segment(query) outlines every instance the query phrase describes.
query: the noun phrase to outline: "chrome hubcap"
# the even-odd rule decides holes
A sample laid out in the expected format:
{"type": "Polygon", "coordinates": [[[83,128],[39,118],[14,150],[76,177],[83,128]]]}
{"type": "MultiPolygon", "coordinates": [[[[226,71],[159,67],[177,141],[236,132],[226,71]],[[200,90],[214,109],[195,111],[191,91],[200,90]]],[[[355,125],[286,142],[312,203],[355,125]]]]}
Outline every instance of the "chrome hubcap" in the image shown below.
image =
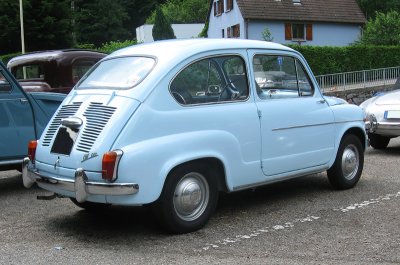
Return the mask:
{"type": "Polygon", "coordinates": [[[357,149],[354,145],[350,145],[345,148],[345,149],[343,153],[342,160],[342,169],[344,177],[348,180],[350,180],[354,178],[358,170],[359,164],[359,154],[357,149]]]}
{"type": "Polygon", "coordinates": [[[203,175],[193,172],[185,175],[179,182],[176,187],[173,201],[175,210],[178,216],[183,220],[188,221],[192,221],[196,219],[203,214],[208,204],[209,198],[209,187],[207,182],[203,175]]]}

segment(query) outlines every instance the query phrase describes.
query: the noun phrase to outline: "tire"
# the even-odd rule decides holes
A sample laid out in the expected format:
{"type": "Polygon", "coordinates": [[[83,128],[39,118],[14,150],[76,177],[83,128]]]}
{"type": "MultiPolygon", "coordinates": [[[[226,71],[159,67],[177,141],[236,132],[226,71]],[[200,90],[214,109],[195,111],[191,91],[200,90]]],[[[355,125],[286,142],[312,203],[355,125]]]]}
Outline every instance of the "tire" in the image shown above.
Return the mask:
{"type": "Polygon", "coordinates": [[[364,161],[364,150],[361,143],[360,139],[354,135],[350,134],[344,136],[339,147],[335,161],[333,165],[327,172],[328,178],[332,186],[336,189],[340,189],[340,190],[352,188],[356,185],[360,178],[362,173],[364,161]]]}
{"type": "Polygon", "coordinates": [[[388,146],[390,139],[391,138],[383,136],[376,134],[369,134],[369,141],[371,146],[375,149],[384,149],[388,146]]]}
{"type": "Polygon", "coordinates": [[[96,212],[100,212],[107,208],[111,206],[111,204],[98,203],[92,202],[87,202],[87,201],[82,203],[78,202],[75,198],[70,198],[71,201],[77,206],[83,209],[90,211],[96,212]]]}
{"type": "Polygon", "coordinates": [[[165,182],[163,190],[155,205],[155,213],[163,226],[169,231],[178,234],[192,232],[201,228],[207,223],[215,209],[218,199],[217,180],[217,176],[209,169],[205,163],[192,163],[182,165],[170,172],[165,182]]]}

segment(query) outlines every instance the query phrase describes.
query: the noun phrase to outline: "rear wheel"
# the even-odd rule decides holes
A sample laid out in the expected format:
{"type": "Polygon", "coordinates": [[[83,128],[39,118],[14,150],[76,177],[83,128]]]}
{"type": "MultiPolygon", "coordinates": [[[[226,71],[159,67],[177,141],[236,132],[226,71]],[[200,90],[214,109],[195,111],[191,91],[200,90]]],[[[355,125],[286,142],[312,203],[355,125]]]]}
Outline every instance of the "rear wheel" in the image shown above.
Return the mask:
{"type": "Polygon", "coordinates": [[[335,161],[333,165],[327,172],[329,181],[334,188],[339,189],[348,189],[354,187],[359,180],[362,172],[364,160],[364,152],[360,139],[354,135],[350,134],[344,136],[339,147],[335,161]]]}
{"type": "Polygon", "coordinates": [[[384,149],[388,146],[390,139],[389,137],[381,136],[383,135],[374,134],[370,134],[368,135],[369,137],[370,145],[375,149],[384,149]]]}
{"type": "Polygon", "coordinates": [[[208,168],[206,163],[191,163],[180,166],[172,171],[167,178],[161,195],[156,204],[156,214],[159,216],[163,226],[173,233],[185,233],[194,231],[199,229],[205,225],[211,216],[216,206],[218,198],[217,181],[215,174],[208,168]]]}

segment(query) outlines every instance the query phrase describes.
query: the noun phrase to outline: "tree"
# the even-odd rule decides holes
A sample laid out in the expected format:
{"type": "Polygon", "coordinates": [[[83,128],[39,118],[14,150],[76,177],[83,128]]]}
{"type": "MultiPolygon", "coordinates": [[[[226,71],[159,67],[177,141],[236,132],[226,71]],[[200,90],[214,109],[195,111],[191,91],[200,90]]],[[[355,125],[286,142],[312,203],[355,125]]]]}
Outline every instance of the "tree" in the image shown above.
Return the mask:
{"type": "Polygon", "coordinates": [[[168,19],[166,18],[161,9],[160,6],[157,6],[156,9],[155,22],[152,30],[152,34],[153,38],[156,42],[158,40],[170,39],[174,39],[176,38],[174,34],[174,32],[168,19]]]}
{"type": "MultiPolygon", "coordinates": [[[[161,8],[164,14],[169,20],[172,23],[204,23],[208,14],[209,2],[208,0],[168,0],[166,3],[161,5],[161,8]]],[[[146,24],[155,24],[155,16],[156,14],[154,10],[146,22],[146,24]]]]}
{"type": "Polygon", "coordinates": [[[0,34],[0,54],[6,54],[11,52],[20,51],[21,49],[20,32],[19,15],[16,16],[16,14],[19,14],[19,8],[18,1],[12,0],[2,0],[0,3],[0,11],[1,9],[0,18],[0,23],[1,27],[0,34]]]}
{"type": "Polygon", "coordinates": [[[122,7],[121,1],[115,0],[75,0],[75,29],[77,41],[79,43],[90,43],[99,46],[103,43],[111,41],[133,39],[133,29],[128,29],[123,26],[129,19],[128,14],[123,6],[122,7]]]}
{"type": "Polygon", "coordinates": [[[400,14],[396,11],[391,11],[386,14],[379,12],[377,12],[375,19],[370,19],[367,23],[364,30],[363,35],[361,39],[361,43],[365,44],[376,45],[400,45],[400,14]]]}
{"type": "Polygon", "coordinates": [[[396,0],[357,0],[357,1],[364,13],[367,18],[374,18],[376,14],[376,12],[381,12],[386,13],[389,11],[393,10],[399,12],[400,12],[400,1],[396,0]]]}
{"type": "MultiPolygon", "coordinates": [[[[70,0],[29,0],[23,1],[25,41],[26,51],[33,51],[37,50],[67,48],[72,46],[70,6],[70,0]]],[[[2,0],[0,3],[1,16],[0,14],[0,23],[2,26],[0,33],[0,53],[16,52],[21,50],[20,29],[19,6],[18,1],[12,0],[2,0]]]]}
{"type": "Polygon", "coordinates": [[[273,38],[271,33],[268,27],[265,27],[262,33],[262,36],[265,41],[269,41],[269,42],[273,41],[273,38]]]}

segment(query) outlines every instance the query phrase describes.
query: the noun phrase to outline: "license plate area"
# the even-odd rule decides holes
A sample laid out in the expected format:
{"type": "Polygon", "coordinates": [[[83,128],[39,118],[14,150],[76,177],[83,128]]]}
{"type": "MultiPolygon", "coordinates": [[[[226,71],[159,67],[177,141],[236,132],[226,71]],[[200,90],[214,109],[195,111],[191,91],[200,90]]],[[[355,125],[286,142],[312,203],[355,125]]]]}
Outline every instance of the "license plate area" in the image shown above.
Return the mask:
{"type": "Polygon", "coordinates": [[[71,152],[74,144],[77,138],[79,131],[79,129],[73,128],[72,129],[67,127],[61,126],[58,131],[52,147],[51,149],[51,153],[66,155],[68,156],[71,152]]]}
{"type": "Polygon", "coordinates": [[[385,119],[400,119],[400,110],[391,110],[389,111],[385,111],[385,119]]]}

